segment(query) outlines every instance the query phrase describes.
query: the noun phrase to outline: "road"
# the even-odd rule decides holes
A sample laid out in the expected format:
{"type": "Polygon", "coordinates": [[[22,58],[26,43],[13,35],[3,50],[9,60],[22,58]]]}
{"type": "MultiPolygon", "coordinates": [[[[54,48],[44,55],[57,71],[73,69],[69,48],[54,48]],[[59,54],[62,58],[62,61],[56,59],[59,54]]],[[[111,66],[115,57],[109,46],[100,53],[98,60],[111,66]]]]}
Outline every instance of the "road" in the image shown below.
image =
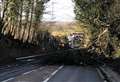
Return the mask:
{"type": "Polygon", "coordinates": [[[36,68],[36,65],[35,67],[27,66],[28,67],[24,66],[26,67],[21,68],[17,71],[12,72],[14,73],[9,73],[8,75],[0,76],[0,82],[104,82],[100,77],[97,72],[95,68],[91,67],[87,67],[75,66],[65,66],[62,68],[60,70],[58,66],[48,66],[36,68]],[[55,72],[57,69],[58,71],[55,74],[55,72]]]}
{"type": "Polygon", "coordinates": [[[12,64],[0,67],[0,82],[4,80],[9,79],[9,78],[19,76],[19,75],[28,71],[30,71],[34,69],[36,69],[42,66],[40,65],[42,64],[37,64],[40,62],[38,61],[33,61],[31,62],[27,62],[29,63],[23,62],[19,62],[12,64]]]}
{"type": "Polygon", "coordinates": [[[86,67],[72,66],[65,66],[64,68],[59,71],[56,75],[51,78],[48,82],[104,82],[99,76],[95,68],[90,67],[86,67]]]}

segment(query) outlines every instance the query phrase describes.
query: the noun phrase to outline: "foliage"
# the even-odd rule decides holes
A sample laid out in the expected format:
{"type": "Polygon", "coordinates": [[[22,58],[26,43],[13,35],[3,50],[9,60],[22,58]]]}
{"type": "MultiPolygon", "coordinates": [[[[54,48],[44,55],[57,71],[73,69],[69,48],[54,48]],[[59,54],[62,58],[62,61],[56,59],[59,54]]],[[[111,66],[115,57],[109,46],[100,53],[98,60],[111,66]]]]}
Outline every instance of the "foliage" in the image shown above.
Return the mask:
{"type": "MultiPolygon", "coordinates": [[[[119,22],[120,14],[119,10],[120,8],[119,4],[120,6],[120,1],[118,0],[74,0],[75,2],[75,9],[76,19],[85,23],[91,25],[91,28],[90,26],[93,36],[92,45],[94,45],[94,46],[98,52],[102,52],[106,53],[106,52],[110,52],[112,51],[108,51],[112,49],[108,48],[110,45],[115,46],[112,43],[112,41],[115,41],[111,39],[114,35],[115,36],[119,37],[119,28],[120,30],[119,25],[120,27],[119,23],[120,24],[119,22]],[[103,45],[104,44],[106,45],[103,45]]],[[[109,54],[111,53],[107,53],[109,54]]]]}
{"type": "Polygon", "coordinates": [[[120,49],[117,50],[113,53],[115,58],[119,58],[120,56],[120,49]]]}
{"type": "Polygon", "coordinates": [[[27,42],[32,42],[33,38],[34,39],[36,31],[34,30],[38,29],[34,27],[37,27],[37,24],[40,23],[41,18],[43,13],[44,7],[44,3],[46,3],[42,1],[44,0],[5,0],[2,2],[2,6],[3,6],[6,8],[2,9],[4,11],[0,11],[5,15],[3,16],[2,17],[2,18],[4,25],[2,29],[2,33],[5,35],[10,35],[14,37],[14,39],[18,39],[24,41],[22,42],[29,41],[27,42]]]}
{"type": "Polygon", "coordinates": [[[106,21],[108,21],[107,17],[108,19],[108,13],[107,15],[109,8],[110,4],[111,6],[112,0],[74,0],[76,5],[75,8],[76,19],[85,23],[90,24],[95,28],[93,29],[97,28],[98,29],[99,28],[101,24],[105,23],[109,23],[106,21]]]}

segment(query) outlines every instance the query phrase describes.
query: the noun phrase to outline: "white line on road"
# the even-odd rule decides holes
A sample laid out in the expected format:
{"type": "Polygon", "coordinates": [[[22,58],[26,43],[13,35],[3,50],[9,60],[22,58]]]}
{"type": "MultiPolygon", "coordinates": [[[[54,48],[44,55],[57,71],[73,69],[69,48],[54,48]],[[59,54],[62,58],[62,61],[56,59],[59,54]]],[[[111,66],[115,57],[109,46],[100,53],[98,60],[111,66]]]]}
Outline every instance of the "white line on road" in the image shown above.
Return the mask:
{"type": "MultiPolygon", "coordinates": [[[[40,67],[42,68],[34,69],[34,70],[23,73],[22,75],[26,75],[36,71],[39,69],[40,70],[41,70],[45,67],[40,67]]],[[[7,82],[12,80],[16,78],[10,78],[1,82],[7,82]]]]}
{"type": "Polygon", "coordinates": [[[63,68],[63,66],[60,66],[58,69],[51,74],[52,76],[56,74],[59,70],[63,68]]]}
{"type": "Polygon", "coordinates": [[[36,57],[41,55],[35,55],[33,56],[22,57],[16,58],[16,60],[20,60],[30,58],[36,57]]]}
{"type": "Polygon", "coordinates": [[[7,82],[13,80],[15,78],[10,78],[8,79],[1,82],[7,82]]]}
{"type": "Polygon", "coordinates": [[[31,70],[33,71],[29,71],[22,74],[25,75],[26,75],[31,73],[37,70],[31,70]]]}
{"type": "Polygon", "coordinates": [[[42,68],[35,69],[24,73],[21,75],[26,75],[36,71],[39,70],[41,70],[45,67],[40,67],[42,68]]]}
{"type": "Polygon", "coordinates": [[[63,65],[61,66],[50,75],[52,76],[50,76],[42,82],[48,82],[56,73],[64,67],[63,65]]]}

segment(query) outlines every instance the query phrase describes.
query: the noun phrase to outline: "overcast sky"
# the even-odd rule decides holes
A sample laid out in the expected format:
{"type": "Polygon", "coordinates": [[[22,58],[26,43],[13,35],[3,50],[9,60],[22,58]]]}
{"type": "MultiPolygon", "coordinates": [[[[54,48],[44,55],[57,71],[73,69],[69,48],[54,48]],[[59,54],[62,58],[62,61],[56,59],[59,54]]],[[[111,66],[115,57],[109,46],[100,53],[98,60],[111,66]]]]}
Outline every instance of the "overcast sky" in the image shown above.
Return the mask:
{"type": "Polygon", "coordinates": [[[74,10],[74,2],[73,4],[72,0],[50,0],[46,5],[45,3],[46,10],[45,8],[45,12],[49,12],[49,14],[44,14],[43,16],[43,20],[48,21],[73,21],[75,17],[74,10]],[[51,15],[52,11],[52,6],[53,8],[53,16],[51,15]],[[54,5],[52,5],[52,2],[54,2],[54,5]]]}

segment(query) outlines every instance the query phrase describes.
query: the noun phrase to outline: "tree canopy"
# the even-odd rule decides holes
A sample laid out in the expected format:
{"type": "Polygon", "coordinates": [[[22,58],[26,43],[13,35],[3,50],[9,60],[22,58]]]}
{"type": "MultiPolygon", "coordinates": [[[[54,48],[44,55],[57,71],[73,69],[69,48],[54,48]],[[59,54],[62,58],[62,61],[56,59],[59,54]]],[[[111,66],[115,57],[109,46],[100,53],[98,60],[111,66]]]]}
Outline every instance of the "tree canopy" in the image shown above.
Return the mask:
{"type": "Polygon", "coordinates": [[[15,39],[23,40],[23,42],[27,41],[32,42],[32,40],[36,37],[33,35],[35,35],[37,31],[36,31],[38,23],[40,23],[42,15],[43,15],[44,5],[48,0],[44,1],[45,0],[2,0],[1,3],[1,14],[4,16],[1,16],[2,23],[4,24],[2,28],[2,33],[6,35],[10,35],[15,39]]]}
{"type": "MultiPolygon", "coordinates": [[[[95,44],[94,46],[96,45],[96,49],[101,52],[105,52],[104,53],[109,51],[110,53],[110,48],[107,47],[112,47],[109,45],[113,45],[111,46],[115,47],[115,45],[116,44],[112,42],[115,42],[115,39],[112,39],[116,37],[119,39],[119,35],[120,23],[119,24],[120,20],[120,11],[119,13],[120,5],[120,1],[118,0],[74,0],[75,2],[75,9],[76,19],[81,22],[81,21],[85,23],[86,24],[88,24],[92,26],[90,27],[93,34],[93,40],[96,40],[91,42],[93,43],[91,44],[95,44]],[[98,46],[99,48],[98,50],[97,48],[98,46]]],[[[120,46],[118,45],[116,45],[116,46],[120,46]]],[[[110,54],[109,52],[108,54],[110,54]]]]}

